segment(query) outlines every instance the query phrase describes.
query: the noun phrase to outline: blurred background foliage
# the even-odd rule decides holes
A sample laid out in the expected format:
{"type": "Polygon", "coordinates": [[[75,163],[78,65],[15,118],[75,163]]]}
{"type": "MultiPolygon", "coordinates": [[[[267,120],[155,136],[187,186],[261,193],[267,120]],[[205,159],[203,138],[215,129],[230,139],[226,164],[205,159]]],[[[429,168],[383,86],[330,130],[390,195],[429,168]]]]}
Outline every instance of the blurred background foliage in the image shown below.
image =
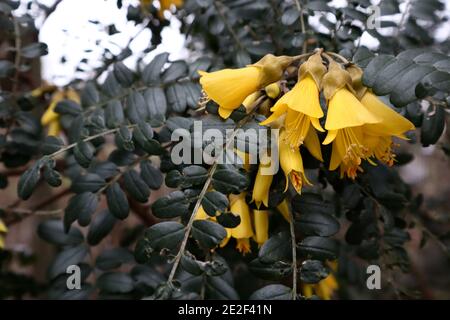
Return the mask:
{"type": "MultiPolygon", "coordinates": [[[[330,1],[312,0],[244,0],[112,1],[139,28],[122,49],[113,51],[97,42],[94,49],[101,53],[91,61],[89,47],[67,84],[56,86],[42,80],[40,58],[48,53],[47,45],[39,41],[39,28],[65,0],[44,5],[38,1],[0,0],[0,222],[0,297],[70,299],[106,298],[221,299],[291,298],[293,273],[299,278],[298,299],[307,297],[307,284],[316,284],[333,274],[339,285],[328,283],[329,293],[315,287],[315,293],[322,298],[358,299],[363,298],[450,298],[448,274],[449,268],[449,171],[450,137],[447,130],[450,83],[450,40],[436,39],[437,30],[449,27],[445,2],[437,0],[330,1]],[[283,198],[284,176],[276,177],[270,197],[270,239],[260,248],[253,242],[251,253],[243,256],[230,245],[210,252],[222,240],[224,228],[237,223],[226,213],[228,205],[225,195],[251,189],[257,167],[245,172],[240,165],[219,167],[211,179],[216,192],[206,195],[211,208],[224,213],[218,225],[207,221],[196,221],[176,273],[171,274],[174,258],[185,233],[185,226],[208,176],[209,165],[195,166],[176,165],[170,161],[171,134],[176,127],[190,129],[194,119],[201,119],[204,126],[223,130],[235,127],[245,115],[242,109],[235,110],[230,120],[222,121],[216,115],[218,108],[211,103],[199,109],[201,94],[197,71],[242,67],[258,60],[266,54],[296,55],[316,48],[336,52],[365,69],[363,83],[419,128],[400,146],[395,167],[367,166],[356,181],[341,179],[302,151],[308,174],[313,175],[314,186],[293,197],[291,203],[297,237],[298,269],[293,270],[289,224],[276,211],[283,198]],[[163,52],[163,30],[178,21],[187,51],[185,59],[178,60],[163,52]],[[382,267],[383,289],[371,291],[366,288],[366,266],[376,263],[382,267]],[[66,290],[67,265],[80,265],[82,277],[82,290],[66,290]],[[133,39],[146,30],[151,30],[151,40],[145,50],[134,52],[130,48],[133,39]],[[361,44],[368,37],[372,45],[368,48],[361,44]],[[373,12],[381,14],[373,21],[373,12]]],[[[113,24],[99,26],[108,37],[122,32],[113,24]]],[[[257,126],[257,119],[250,118],[246,125],[257,126]]]]}

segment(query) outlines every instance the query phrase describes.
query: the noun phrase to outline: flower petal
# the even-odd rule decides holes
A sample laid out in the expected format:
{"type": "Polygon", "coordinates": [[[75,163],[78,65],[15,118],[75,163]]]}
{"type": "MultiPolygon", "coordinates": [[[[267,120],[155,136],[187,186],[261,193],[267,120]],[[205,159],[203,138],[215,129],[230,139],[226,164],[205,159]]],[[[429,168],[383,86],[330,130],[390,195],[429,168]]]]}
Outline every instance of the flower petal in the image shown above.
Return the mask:
{"type": "Polygon", "coordinates": [[[345,88],[341,88],[333,95],[329,102],[328,111],[325,127],[328,130],[334,130],[351,127],[361,126],[365,124],[378,123],[382,120],[377,117],[367,110],[367,109],[350,91],[345,88]]]}

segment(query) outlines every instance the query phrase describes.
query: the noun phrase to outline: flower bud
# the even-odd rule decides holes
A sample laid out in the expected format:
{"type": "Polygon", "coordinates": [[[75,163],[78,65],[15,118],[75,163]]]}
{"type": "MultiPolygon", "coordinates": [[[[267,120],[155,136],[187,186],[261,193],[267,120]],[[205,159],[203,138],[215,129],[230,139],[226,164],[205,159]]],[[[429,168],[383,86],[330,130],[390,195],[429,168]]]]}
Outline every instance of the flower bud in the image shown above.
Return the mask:
{"type": "Polygon", "coordinates": [[[353,94],[354,92],[352,85],[352,80],[351,76],[348,72],[341,68],[339,64],[334,61],[330,61],[328,71],[323,78],[322,82],[323,92],[326,99],[330,100],[338,90],[346,86],[353,94]]]}

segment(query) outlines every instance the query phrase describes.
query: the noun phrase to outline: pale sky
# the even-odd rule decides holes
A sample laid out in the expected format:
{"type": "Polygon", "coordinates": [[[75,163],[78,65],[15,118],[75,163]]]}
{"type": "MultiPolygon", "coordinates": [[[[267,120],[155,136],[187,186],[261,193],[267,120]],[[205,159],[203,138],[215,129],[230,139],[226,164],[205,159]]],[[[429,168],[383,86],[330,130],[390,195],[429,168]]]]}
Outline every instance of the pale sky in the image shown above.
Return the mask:
{"type": "MultiPolygon", "coordinates": [[[[101,47],[106,46],[116,55],[126,45],[130,37],[139,31],[140,27],[126,20],[126,9],[128,3],[137,4],[139,0],[124,0],[124,5],[122,9],[117,9],[116,0],[64,0],[45,22],[41,27],[40,41],[47,43],[49,50],[49,54],[42,58],[43,66],[42,70],[43,78],[50,82],[61,86],[66,84],[74,78],[75,71],[79,61],[85,57],[92,61],[98,60],[102,51],[101,47]],[[109,37],[104,31],[106,26],[114,23],[117,29],[122,32],[109,37]],[[60,60],[63,55],[67,60],[65,64],[61,64],[60,60]],[[88,20],[97,20],[100,24],[91,24],[88,20]],[[95,43],[98,38],[102,42],[100,47],[95,43]],[[93,50],[89,53],[83,52],[87,47],[93,50]]],[[[188,52],[185,46],[185,40],[179,31],[180,22],[166,13],[171,22],[170,27],[163,30],[163,43],[154,51],[145,57],[145,61],[149,62],[156,53],[165,51],[170,53],[170,59],[174,60],[186,57],[188,52]]],[[[147,29],[141,33],[130,45],[130,49],[134,52],[140,52],[150,46],[151,32],[147,29]]],[[[377,45],[377,41],[365,32],[361,44],[374,49],[377,45]]],[[[448,23],[438,31],[437,38],[441,40],[450,37],[450,25],[448,23]]],[[[338,7],[345,6],[346,0],[335,0],[331,3],[338,7]]],[[[131,67],[136,63],[134,57],[130,57],[124,62],[131,67]]],[[[446,0],[447,7],[445,15],[450,16],[450,0],[446,0]]],[[[40,0],[42,4],[51,5],[55,0],[40,0]]],[[[318,16],[310,17],[312,24],[317,24],[318,16]]],[[[392,19],[400,19],[396,16],[392,19]]],[[[90,66],[85,67],[90,70],[90,66]]]]}

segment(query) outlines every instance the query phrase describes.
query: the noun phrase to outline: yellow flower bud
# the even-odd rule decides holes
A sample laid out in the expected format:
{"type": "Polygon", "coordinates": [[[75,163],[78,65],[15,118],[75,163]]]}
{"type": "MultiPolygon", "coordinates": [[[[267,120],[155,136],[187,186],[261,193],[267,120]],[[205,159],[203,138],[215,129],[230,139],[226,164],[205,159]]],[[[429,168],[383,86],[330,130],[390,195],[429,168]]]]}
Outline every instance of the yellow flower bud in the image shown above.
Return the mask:
{"type": "Polygon", "coordinates": [[[268,97],[272,99],[275,99],[280,95],[281,91],[280,86],[278,82],[275,82],[265,87],[265,91],[268,97]]]}
{"type": "Polygon", "coordinates": [[[368,89],[363,85],[362,80],[363,73],[362,69],[355,65],[352,65],[346,68],[346,69],[349,73],[351,75],[352,81],[352,86],[355,91],[357,98],[360,99],[362,98],[368,89]]]}
{"type": "Polygon", "coordinates": [[[313,55],[304,63],[300,66],[299,70],[299,74],[298,81],[303,80],[306,76],[310,75],[316,83],[317,87],[321,88],[321,82],[323,78],[327,71],[327,69],[323,63],[323,61],[320,52],[313,55]]]}
{"type": "Polygon", "coordinates": [[[271,164],[270,163],[264,164],[260,164],[258,170],[257,177],[256,175],[252,196],[252,201],[254,201],[259,210],[262,202],[268,208],[269,195],[270,187],[273,180],[273,175],[262,175],[262,169],[269,168],[271,164]]]}
{"type": "Polygon", "coordinates": [[[352,86],[352,79],[349,73],[343,69],[339,64],[334,61],[330,61],[328,71],[323,78],[322,82],[323,92],[326,99],[329,100],[334,96],[337,91],[345,87],[352,93],[354,93],[352,86]]]}

